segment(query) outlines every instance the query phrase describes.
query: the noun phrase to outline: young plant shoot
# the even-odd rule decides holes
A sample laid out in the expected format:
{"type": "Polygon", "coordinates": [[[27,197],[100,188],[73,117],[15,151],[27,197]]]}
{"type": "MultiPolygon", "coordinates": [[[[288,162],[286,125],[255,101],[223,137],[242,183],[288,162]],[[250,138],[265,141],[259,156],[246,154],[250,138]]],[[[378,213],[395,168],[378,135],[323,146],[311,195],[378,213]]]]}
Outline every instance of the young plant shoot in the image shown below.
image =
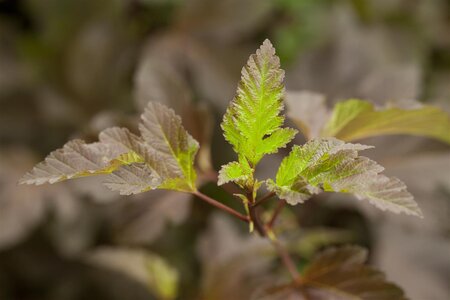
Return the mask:
{"type": "Polygon", "coordinates": [[[270,240],[293,280],[286,287],[300,289],[307,299],[328,299],[314,296],[320,294],[339,295],[339,299],[406,299],[401,290],[389,282],[377,271],[365,265],[366,252],[358,247],[347,247],[330,249],[316,257],[301,274],[296,263],[275,234],[273,227],[280,212],[286,204],[297,205],[322,192],[332,192],[352,194],[358,199],[369,203],[382,210],[422,217],[422,212],[402,181],[384,175],[382,166],[367,157],[360,156],[359,152],[373,147],[345,142],[361,137],[393,133],[419,134],[449,141],[448,130],[450,122],[448,116],[436,108],[426,108],[427,113],[437,114],[440,119],[440,132],[428,122],[415,122],[413,126],[405,126],[405,120],[420,119],[422,112],[398,109],[376,112],[370,103],[360,100],[354,100],[338,105],[325,125],[320,136],[310,137],[304,145],[294,145],[287,156],[283,159],[273,179],[255,178],[255,171],[262,158],[288,146],[297,133],[296,129],[284,127],[284,72],[280,67],[280,62],[270,41],[266,39],[256,53],[251,55],[243,69],[235,98],[231,102],[225,114],[221,125],[225,138],[231,145],[236,153],[236,160],[224,165],[218,173],[218,185],[235,184],[240,192],[234,194],[242,201],[243,211],[239,212],[204,194],[199,191],[195,161],[199,144],[184,128],[181,120],[172,109],[158,103],[150,102],[141,117],[138,136],[125,128],[109,128],[100,133],[98,142],[88,144],[80,140],[71,141],[52,153],[42,162],[38,164],[19,181],[23,184],[35,184],[54,183],[74,178],[98,175],[104,175],[104,184],[110,189],[124,195],[142,193],[156,189],[171,190],[191,194],[249,224],[251,230],[270,240]],[[265,201],[280,201],[269,220],[261,218],[265,201]],[[266,194],[261,195],[261,190],[268,190],[266,194]]]}

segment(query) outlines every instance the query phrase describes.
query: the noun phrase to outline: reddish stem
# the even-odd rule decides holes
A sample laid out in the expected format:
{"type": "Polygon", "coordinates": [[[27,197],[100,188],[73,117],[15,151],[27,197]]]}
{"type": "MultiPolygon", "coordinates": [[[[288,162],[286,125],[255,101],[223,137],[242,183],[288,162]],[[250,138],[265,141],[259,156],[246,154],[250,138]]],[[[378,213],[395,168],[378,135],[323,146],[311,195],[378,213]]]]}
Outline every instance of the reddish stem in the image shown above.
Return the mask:
{"type": "Polygon", "coordinates": [[[285,265],[294,281],[296,283],[300,282],[300,275],[297,270],[295,264],[290,255],[285,248],[281,245],[279,241],[275,239],[276,240],[271,240],[274,246],[281,258],[284,265],[285,265]]]}
{"type": "Polygon", "coordinates": [[[257,201],[256,202],[254,205],[254,206],[258,206],[265,202],[274,196],[275,196],[275,192],[270,192],[268,193],[262,197],[257,201]]]}
{"type": "Polygon", "coordinates": [[[281,199],[280,200],[270,220],[267,225],[268,228],[271,229],[272,229],[278,216],[281,212],[285,206],[286,205],[286,201],[281,199]]]}
{"type": "Polygon", "coordinates": [[[221,203],[198,191],[194,191],[193,194],[204,201],[238,218],[243,221],[248,222],[249,222],[249,217],[244,215],[229,207],[221,203]]]}

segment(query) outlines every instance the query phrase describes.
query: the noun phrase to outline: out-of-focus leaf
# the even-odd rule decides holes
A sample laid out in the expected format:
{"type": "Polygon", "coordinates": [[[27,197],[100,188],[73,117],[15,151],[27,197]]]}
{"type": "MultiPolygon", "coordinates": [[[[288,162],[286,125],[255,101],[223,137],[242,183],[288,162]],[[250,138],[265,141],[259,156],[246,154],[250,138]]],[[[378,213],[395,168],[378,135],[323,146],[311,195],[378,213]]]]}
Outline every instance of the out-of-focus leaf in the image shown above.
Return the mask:
{"type": "Polygon", "coordinates": [[[189,84],[184,76],[186,72],[185,53],[181,47],[182,45],[179,39],[170,35],[159,38],[152,38],[143,50],[143,54],[139,62],[137,71],[134,77],[134,86],[135,102],[139,109],[143,109],[147,106],[149,101],[159,102],[174,109],[176,113],[181,115],[184,121],[183,108],[189,104],[192,105],[193,93],[189,84]]]}
{"type": "Polygon", "coordinates": [[[222,42],[226,42],[238,40],[242,37],[251,33],[263,24],[272,11],[273,1],[265,0],[249,0],[245,1],[233,0],[224,0],[219,2],[212,0],[192,0],[183,3],[185,4],[180,11],[179,16],[179,24],[184,30],[188,29],[195,34],[212,39],[217,39],[222,42]]]}
{"type": "Polygon", "coordinates": [[[315,138],[320,137],[320,132],[329,115],[328,109],[326,105],[326,100],[324,95],[317,93],[306,91],[287,91],[286,94],[287,116],[294,121],[305,137],[309,140],[315,138]]]}
{"type": "Polygon", "coordinates": [[[57,224],[51,234],[56,247],[64,254],[73,254],[84,248],[91,238],[91,233],[86,231],[89,227],[87,214],[82,214],[83,202],[79,201],[79,194],[66,185],[60,185],[53,188],[44,187],[37,189],[24,185],[18,186],[17,181],[26,169],[33,165],[36,158],[29,152],[17,147],[11,148],[7,147],[1,151],[0,160],[0,228],[0,249],[10,248],[20,242],[36,229],[36,227],[43,223],[50,212],[52,213],[52,224],[57,224]]]}
{"type": "MultiPolygon", "coordinates": [[[[326,15],[322,22],[326,31],[326,35],[320,45],[305,50],[297,58],[287,77],[287,85],[290,89],[311,90],[323,93],[333,101],[357,96],[363,99],[369,99],[375,103],[380,104],[392,99],[417,99],[423,92],[423,75],[421,65],[422,55],[426,54],[426,47],[416,41],[404,31],[398,31],[378,22],[361,26],[361,21],[349,5],[335,5],[334,1],[326,1],[332,4],[326,9],[326,15]],[[400,38],[403,43],[398,43],[400,38]]],[[[309,2],[322,2],[320,1],[305,1],[309,2]]],[[[388,7],[393,2],[389,2],[388,7]]]]}
{"type": "MultiPolygon", "coordinates": [[[[428,230],[423,232],[407,227],[403,227],[394,220],[384,219],[374,224],[378,235],[376,251],[372,257],[376,264],[382,270],[396,283],[402,286],[413,299],[446,299],[450,293],[450,286],[448,285],[449,275],[446,271],[450,269],[450,258],[448,254],[450,247],[450,242],[447,236],[443,235],[442,231],[436,234],[428,230]]],[[[448,216],[449,207],[444,207],[440,206],[435,208],[446,211],[448,216]]],[[[434,195],[426,199],[427,201],[434,200],[434,195]]],[[[448,205],[448,194],[445,199],[448,205]]]]}
{"type": "Polygon", "coordinates": [[[113,226],[116,230],[115,238],[119,243],[134,244],[140,245],[144,244],[148,244],[154,241],[162,235],[167,227],[181,224],[189,216],[191,204],[191,195],[188,194],[162,190],[153,192],[151,195],[143,194],[136,195],[126,202],[120,201],[116,203],[115,214],[112,215],[113,226]]]}
{"type": "Polygon", "coordinates": [[[125,195],[143,192],[156,188],[163,189],[186,191],[195,191],[196,174],[194,168],[194,158],[198,148],[198,143],[186,132],[181,123],[181,119],[170,109],[158,103],[149,103],[148,107],[142,116],[142,121],[139,127],[142,137],[137,136],[122,128],[112,128],[104,131],[99,135],[100,142],[88,144],[78,140],[69,142],[61,149],[55,151],[48,156],[45,161],[39,164],[22,178],[20,183],[35,184],[52,183],[73,178],[101,174],[109,174],[105,183],[108,187],[125,195]]]}
{"type": "Polygon", "coordinates": [[[388,281],[383,273],[372,267],[366,264],[367,256],[367,251],[361,247],[355,246],[346,246],[338,248],[330,248],[315,256],[303,272],[299,283],[294,283],[270,287],[262,289],[251,299],[266,300],[283,300],[287,299],[294,300],[405,300],[407,299],[402,289],[396,285],[388,281]]]}
{"type": "Polygon", "coordinates": [[[325,126],[322,132],[322,136],[326,137],[333,136],[342,140],[349,141],[374,136],[392,134],[406,134],[424,136],[434,138],[450,144],[450,116],[445,112],[435,107],[430,106],[414,107],[410,109],[405,109],[394,107],[389,107],[377,110],[371,103],[360,100],[352,99],[337,104],[333,110],[331,118],[325,126]]]}
{"type": "Polygon", "coordinates": [[[249,236],[244,233],[240,233],[235,226],[232,221],[221,215],[215,214],[211,220],[209,228],[200,238],[198,246],[198,253],[202,266],[203,274],[201,283],[202,293],[202,299],[228,300],[246,300],[251,298],[250,296],[260,284],[266,284],[276,279],[271,275],[274,272],[269,270],[272,260],[276,255],[273,248],[268,241],[255,235],[249,236]]]}
{"type": "Polygon", "coordinates": [[[32,166],[33,159],[29,152],[19,149],[8,150],[2,149],[0,157],[0,219],[0,249],[9,247],[22,239],[41,221],[45,214],[47,204],[45,192],[42,190],[34,192],[29,186],[21,186],[17,187],[16,181],[21,172],[32,166]]]}
{"type": "Polygon", "coordinates": [[[339,103],[330,112],[325,106],[325,99],[323,95],[304,91],[298,92],[288,92],[286,100],[288,109],[288,116],[295,122],[307,139],[319,137],[334,137],[346,141],[350,141],[375,136],[400,134],[424,136],[450,143],[450,116],[439,108],[431,106],[424,106],[416,102],[411,102],[376,108],[370,102],[354,99],[347,100],[339,103]]]}
{"type": "Polygon", "coordinates": [[[364,249],[354,246],[348,246],[346,247],[329,249],[317,255],[307,267],[302,275],[301,286],[303,288],[308,299],[324,300],[329,299],[344,300],[348,299],[373,300],[407,300],[401,288],[387,281],[384,275],[379,271],[365,264],[367,257],[367,253],[364,249]]]}
{"type": "Polygon", "coordinates": [[[289,247],[293,252],[298,253],[300,257],[308,259],[312,257],[318,250],[322,249],[327,246],[339,244],[348,243],[352,241],[352,234],[348,231],[329,228],[315,228],[311,229],[307,229],[302,231],[300,237],[290,243],[289,247]]]}
{"type": "Polygon", "coordinates": [[[293,205],[303,202],[322,190],[354,194],[359,199],[367,200],[378,208],[398,213],[402,212],[411,215],[422,216],[422,213],[403,183],[396,178],[389,178],[381,174],[384,168],[373,161],[365,157],[358,156],[358,151],[372,147],[363,145],[346,143],[333,138],[312,140],[302,146],[294,146],[292,151],[282,162],[276,176],[276,182],[269,179],[267,183],[269,190],[276,192],[278,196],[293,205]]]}
{"type": "Polygon", "coordinates": [[[203,102],[193,100],[199,98],[203,100],[203,95],[197,93],[197,86],[192,78],[192,69],[199,66],[204,61],[193,62],[189,59],[188,54],[193,51],[184,48],[185,41],[176,36],[172,36],[168,35],[150,40],[144,50],[134,79],[135,83],[135,101],[138,107],[142,109],[146,107],[150,101],[158,102],[172,108],[182,119],[186,130],[200,143],[200,147],[197,157],[197,165],[200,171],[209,172],[213,169],[210,155],[211,131],[213,127],[213,115],[208,106],[203,102]]]}
{"type": "Polygon", "coordinates": [[[161,299],[174,299],[177,297],[178,285],[178,272],[161,257],[151,253],[139,250],[103,247],[95,250],[87,255],[85,259],[92,264],[103,266],[124,273],[148,287],[151,292],[161,299]]]}

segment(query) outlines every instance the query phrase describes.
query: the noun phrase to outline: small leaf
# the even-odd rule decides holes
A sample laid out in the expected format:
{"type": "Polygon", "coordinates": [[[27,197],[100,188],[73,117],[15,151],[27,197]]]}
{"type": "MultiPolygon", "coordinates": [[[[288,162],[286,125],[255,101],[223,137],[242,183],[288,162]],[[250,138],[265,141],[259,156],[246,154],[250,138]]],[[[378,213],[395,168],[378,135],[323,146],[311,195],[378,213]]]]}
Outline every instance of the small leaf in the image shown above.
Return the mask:
{"type": "Polygon", "coordinates": [[[346,247],[329,249],[317,255],[306,268],[302,276],[301,287],[310,298],[319,300],[334,299],[345,300],[349,299],[372,300],[407,300],[401,288],[386,280],[385,276],[379,271],[365,264],[367,257],[367,252],[362,248],[355,246],[348,246],[346,247]]]}
{"type": "Polygon", "coordinates": [[[242,162],[244,163],[236,162],[230,162],[222,167],[219,173],[218,180],[218,185],[222,185],[231,181],[232,181],[242,186],[246,185],[245,184],[252,174],[252,171],[248,163],[242,162]]]}
{"type": "Polygon", "coordinates": [[[181,124],[181,119],[170,109],[160,104],[150,103],[142,117],[142,122],[140,126],[142,137],[135,135],[124,128],[109,128],[100,133],[98,143],[87,144],[80,140],[68,142],[63,148],[53,152],[41,163],[21,179],[19,183],[34,184],[52,183],[73,178],[103,174],[107,174],[106,185],[110,188],[126,195],[144,192],[155,188],[190,192],[195,190],[196,174],[194,168],[194,159],[198,149],[198,144],[185,130],[181,124]]]}
{"type": "Polygon", "coordinates": [[[324,138],[332,136],[345,141],[350,141],[373,136],[395,134],[406,134],[424,136],[437,139],[450,144],[450,116],[445,112],[436,107],[428,106],[414,107],[411,109],[404,109],[393,107],[376,110],[372,104],[361,100],[352,99],[337,104],[334,108],[330,119],[323,129],[321,134],[324,138]]]}
{"type": "Polygon", "coordinates": [[[257,50],[256,54],[251,55],[246,65],[242,70],[242,76],[238,87],[237,94],[227,110],[221,125],[226,139],[238,154],[242,156],[253,166],[257,164],[264,155],[274,153],[292,140],[296,133],[294,129],[284,129],[280,128],[284,121],[284,116],[279,114],[283,109],[282,99],[284,95],[284,72],[280,67],[279,59],[275,54],[275,50],[269,40],[265,40],[261,47],[257,50]]]}
{"type": "Polygon", "coordinates": [[[291,152],[282,162],[277,173],[275,183],[271,179],[266,182],[268,189],[276,193],[282,199],[293,205],[303,202],[321,190],[354,194],[359,199],[364,199],[383,210],[389,210],[396,213],[404,213],[421,217],[422,213],[410,193],[406,191],[406,186],[399,180],[395,178],[389,178],[381,174],[384,168],[373,161],[365,157],[358,156],[358,151],[367,149],[372,147],[359,144],[349,144],[333,138],[327,139],[314,139],[302,146],[294,146],[291,152]]]}

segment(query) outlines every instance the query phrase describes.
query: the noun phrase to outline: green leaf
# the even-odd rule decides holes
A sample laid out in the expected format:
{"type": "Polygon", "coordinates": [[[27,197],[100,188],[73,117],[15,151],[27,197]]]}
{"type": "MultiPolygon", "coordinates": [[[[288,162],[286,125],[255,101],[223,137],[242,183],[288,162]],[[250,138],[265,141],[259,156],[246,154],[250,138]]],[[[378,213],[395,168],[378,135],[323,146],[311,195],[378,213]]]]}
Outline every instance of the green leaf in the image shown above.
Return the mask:
{"type": "Polygon", "coordinates": [[[366,265],[367,255],[367,251],[362,248],[355,246],[347,246],[345,247],[328,249],[316,256],[306,268],[302,277],[300,288],[304,291],[308,298],[322,300],[328,299],[351,300],[407,300],[401,288],[386,280],[384,274],[370,266],[366,265]]]}
{"type": "Polygon", "coordinates": [[[247,162],[230,162],[222,167],[219,173],[218,180],[218,185],[222,185],[231,181],[236,183],[242,186],[244,186],[247,181],[251,178],[252,174],[252,170],[247,162]]]}
{"type": "Polygon", "coordinates": [[[423,215],[410,193],[406,191],[406,186],[399,180],[395,178],[389,178],[380,173],[385,169],[366,157],[358,156],[358,152],[372,147],[359,144],[351,144],[332,138],[313,139],[302,146],[294,146],[291,152],[282,162],[277,173],[275,182],[271,180],[266,181],[268,189],[276,193],[282,199],[293,205],[303,202],[308,199],[314,194],[325,191],[348,193],[355,195],[358,199],[367,200],[372,204],[383,210],[387,210],[397,213],[404,213],[419,216],[423,215]]]}
{"type": "Polygon", "coordinates": [[[279,114],[283,109],[284,84],[283,86],[284,72],[280,67],[279,59],[275,54],[275,50],[269,40],[265,40],[261,47],[257,50],[256,54],[251,55],[246,65],[242,70],[242,76],[237,90],[237,94],[227,110],[221,125],[226,139],[233,147],[235,152],[246,159],[252,166],[256,165],[264,155],[274,153],[291,141],[296,134],[296,130],[281,127],[284,121],[284,116],[279,114]]]}
{"type": "Polygon", "coordinates": [[[19,181],[23,184],[34,184],[53,183],[73,178],[103,174],[107,174],[105,183],[110,189],[118,191],[125,195],[143,192],[156,188],[191,192],[195,190],[196,173],[194,167],[194,158],[198,148],[198,144],[184,129],[181,124],[181,119],[170,109],[160,104],[150,102],[143,116],[140,126],[142,137],[137,136],[124,128],[109,128],[100,133],[99,142],[88,144],[80,140],[69,141],[64,147],[53,152],[42,162],[36,166],[19,181]]]}
{"type": "Polygon", "coordinates": [[[350,141],[363,138],[381,135],[404,134],[423,136],[437,139],[450,144],[450,116],[445,112],[436,107],[428,106],[414,107],[411,109],[404,109],[393,107],[377,110],[371,103],[361,100],[352,99],[339,103],[335,106],[330,119],[323,129],[321,134],[324,138],[332,136],[345,141],[350,141]]]}

